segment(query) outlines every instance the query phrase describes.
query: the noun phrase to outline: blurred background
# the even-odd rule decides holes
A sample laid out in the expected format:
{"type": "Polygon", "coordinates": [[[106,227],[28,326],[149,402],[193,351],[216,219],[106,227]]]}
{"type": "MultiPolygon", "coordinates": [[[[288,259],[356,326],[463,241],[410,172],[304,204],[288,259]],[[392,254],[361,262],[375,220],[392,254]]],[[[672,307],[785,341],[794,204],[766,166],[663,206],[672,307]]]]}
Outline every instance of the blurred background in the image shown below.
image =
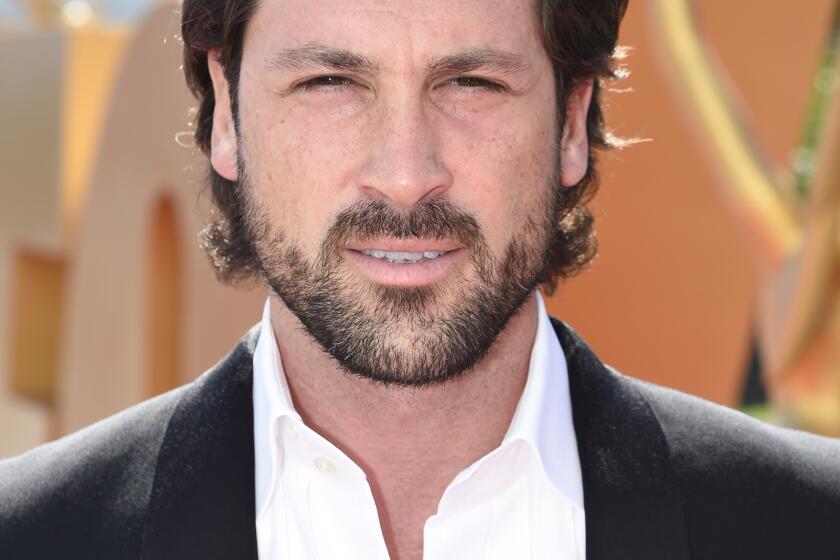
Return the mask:
{"type": "MultiPolygon", "coordinates": [[[[840,13],[837,0],[798,2],[755,0],[632,0],[619,41],[629,48],[624,64],[631,73],[608,92],[608,122],[619,137],[644,140],[600,157],[601,189],[592,206],[597,217],[601,251],[592,268],[564,285],[548,301],[551,313],[574,326],[604,360],[624,372],[766,418],[776,423],[840,437],[840,113],[837,48],[840,13]]],[[[210,213],[203,191],[208,162],[190,146],[191,99],[181,79],[178,3],[160,0],[0,0],[0,457],[11,455],[79,428],[196,377],[222,357],[260,316],[264,290],[236,290],[218,285],[195,237],[210,213]]]]}

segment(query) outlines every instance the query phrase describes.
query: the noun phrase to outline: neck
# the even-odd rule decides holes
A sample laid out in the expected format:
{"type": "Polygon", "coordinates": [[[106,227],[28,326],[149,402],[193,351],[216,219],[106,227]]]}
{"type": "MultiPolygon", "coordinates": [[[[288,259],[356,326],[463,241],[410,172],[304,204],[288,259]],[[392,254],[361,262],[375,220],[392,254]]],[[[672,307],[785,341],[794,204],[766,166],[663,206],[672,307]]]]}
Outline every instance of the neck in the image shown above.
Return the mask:
{"type": "Polygon", "coordinates": [[[448,382],[419,388],[377,384],[343,371],[304,330],[297,319],[276,296],[272,296],[272,320],[285,373],[295,406],[306,424],[342,450],[365,471],[378,507],[385,537],[401,531],[400,524],[421,525],[434,512],[445,488],[460,471],[499,446],[508,428],[527,379],[531,351],[537,328],[537,302],[533,292],[499,336],[487,356],[470,370],[448,382]]]}

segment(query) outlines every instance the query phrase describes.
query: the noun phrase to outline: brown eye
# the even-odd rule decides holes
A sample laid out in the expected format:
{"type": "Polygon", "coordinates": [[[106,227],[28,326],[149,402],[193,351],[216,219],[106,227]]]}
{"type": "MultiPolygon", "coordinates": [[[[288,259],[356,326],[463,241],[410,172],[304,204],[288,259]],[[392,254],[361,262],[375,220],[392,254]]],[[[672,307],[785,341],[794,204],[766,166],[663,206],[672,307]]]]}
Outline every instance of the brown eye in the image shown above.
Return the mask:
{"type": "Polygon", "coordinates": [[[463,76],[461,77],[453,78],[448,81],[447,84],[458,87],[472,89],[485,89],[491,91],[501,91],[504,89],[501,85],[482,78],[471,76],[463,76]]]}
{"type": "Polygon", "coordinates": [[[319,76],[302,83],[299,86],[306,90],[320,89],[327,90],[333,90],[353,85],[354,81],[349,78],[342,76],[319,76]]]}

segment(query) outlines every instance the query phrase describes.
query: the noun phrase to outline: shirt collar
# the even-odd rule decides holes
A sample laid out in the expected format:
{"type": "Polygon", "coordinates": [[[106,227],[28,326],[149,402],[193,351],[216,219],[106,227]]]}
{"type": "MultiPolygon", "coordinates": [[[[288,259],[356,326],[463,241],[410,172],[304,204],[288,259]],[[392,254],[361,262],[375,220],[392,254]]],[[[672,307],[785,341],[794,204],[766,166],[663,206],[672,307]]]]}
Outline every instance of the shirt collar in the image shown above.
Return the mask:
{"type": "Polygon", "coordinates": [[[537,330],[532,348],[527,381],[502,445],[518,440],[524,441],[535,449],[546,473],[558,490],[578,507],[583,508],[582,478],[573,422],[566,357],[552,326],[541,294],[537,290],[538,320],[537,330]]]}
{"type": "MultiPolygon", "coordinates": [[[[541,295],[537,291],[538,319],[537,330],[531,353],[528,379],[501,447],[516,441],[525,442],[535,450],[547,475],[559,492],[579,507],[583,509],[583,490],[578,452],[573,424],[566,359],[559,341],[555,335],[541,295]]],[[[270,298],[265,303],[258,340],[253,357],[254,373],[253,395],[254,411],[256,500],[257,512],[261,511],[268,495],[272,471],[272,454],[275,449],[270,427],[280,418],[288,417],[302,423],[301,417],[294,407],[283,368],[271,321],[270,298]]]]}
{"type": "Polygon", "coordinates": [[[256,511],[261,513],[270,492],[272,477],[272,456],[276,455],[276,441],[272,428],[280,417],[287,416],[300,420],[300,416],[294,408],[281,360],[271,321],[271,301],[269,297],[265,303],[260,326],[260,332],[253,356],[253,380],[254,430],[256,511]]]}

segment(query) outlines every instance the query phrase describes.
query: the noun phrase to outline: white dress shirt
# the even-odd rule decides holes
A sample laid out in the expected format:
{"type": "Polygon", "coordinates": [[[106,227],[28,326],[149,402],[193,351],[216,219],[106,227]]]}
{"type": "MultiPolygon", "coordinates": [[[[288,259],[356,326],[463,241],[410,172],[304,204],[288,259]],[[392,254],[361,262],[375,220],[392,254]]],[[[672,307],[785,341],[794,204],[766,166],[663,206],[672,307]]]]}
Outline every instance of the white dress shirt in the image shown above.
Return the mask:
{"type": "MultiPolygon", "coordinates": [[[[517,559],[585,560],[585,526],[581,472],[572,420],[566,360],[538,293],[539,320],[529,366],[528,379],[509,428],[500,446],[460,472],[444,491],[435,514],[426,521],[423,534],[424,560],[517,559]]],[[[260,560],[348,559],[387,560],[388,555],[372,493],[363,470],[332,444],[303,423],[292,402],[271,323],[269,299],[265,305],[259,338],[254,355],[254,414],[256,506],[256,528],[260,560]]]]}

